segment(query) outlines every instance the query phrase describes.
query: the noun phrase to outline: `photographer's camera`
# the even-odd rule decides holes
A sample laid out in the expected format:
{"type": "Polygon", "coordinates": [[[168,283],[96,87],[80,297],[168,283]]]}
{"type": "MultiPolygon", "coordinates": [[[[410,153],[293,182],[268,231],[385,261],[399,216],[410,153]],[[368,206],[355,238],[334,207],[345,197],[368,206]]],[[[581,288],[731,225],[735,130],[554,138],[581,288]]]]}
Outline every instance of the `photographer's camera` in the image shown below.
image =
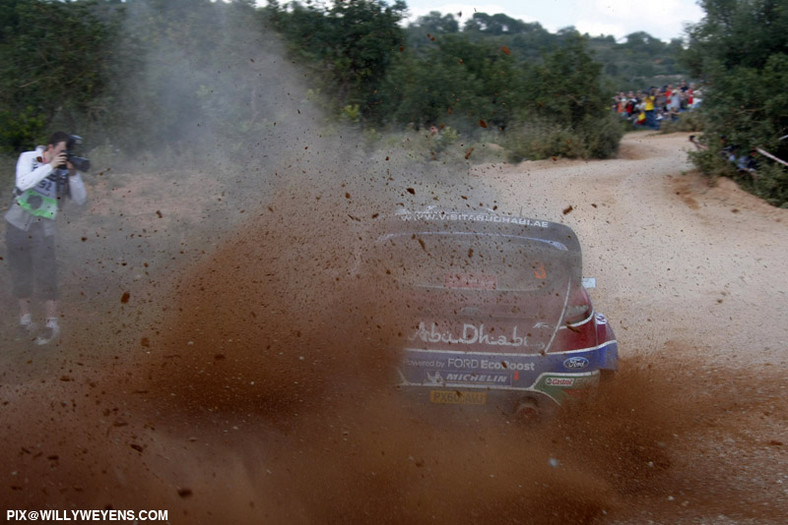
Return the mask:
{"type": "MultiPolygon", "coordinates": [[[[65,152],[67,162],[71,164],[77,171],[86,172],[90,170],[90,160],[84,157],[79,156],[69,149],[69,150],[65,152]]],[[[83,141],[81,136],[71,134],[69,144],[68,142],[69,147],[73,145],[81,145],[83,141]]],[[[64,169],[67,167],[65,164],[58,167],[64,169]]]]}
{"type": "Polygon", "coordinates": [[[69,151],[66,151],[67,161],[73,165],[75,169],[81,172],[85,172],[89,171],[90,167],[90,160],[84,157],[80,157],[69,151]]]}

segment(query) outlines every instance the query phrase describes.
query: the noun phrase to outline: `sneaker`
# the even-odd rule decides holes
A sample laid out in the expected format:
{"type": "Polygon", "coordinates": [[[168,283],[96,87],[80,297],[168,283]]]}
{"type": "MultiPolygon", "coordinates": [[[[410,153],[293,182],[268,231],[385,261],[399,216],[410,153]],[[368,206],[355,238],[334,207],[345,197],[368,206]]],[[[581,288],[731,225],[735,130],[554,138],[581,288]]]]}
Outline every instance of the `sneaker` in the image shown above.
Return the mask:
{"type": "Polygon", "coordinates": [[[49,319],[46,324],[43,330],[35,340],[36,345],[58,344],[60,333],[60,329],[56,319],[49,319]]]}
{"type": "Polygon", "coordinates": [[[36,334],[38,326],[33,322],[28,320],[27,322],[21,322],[17,327],[16,333],[14,339],[16,341],[32,341],[36,339],[36,334]]]}

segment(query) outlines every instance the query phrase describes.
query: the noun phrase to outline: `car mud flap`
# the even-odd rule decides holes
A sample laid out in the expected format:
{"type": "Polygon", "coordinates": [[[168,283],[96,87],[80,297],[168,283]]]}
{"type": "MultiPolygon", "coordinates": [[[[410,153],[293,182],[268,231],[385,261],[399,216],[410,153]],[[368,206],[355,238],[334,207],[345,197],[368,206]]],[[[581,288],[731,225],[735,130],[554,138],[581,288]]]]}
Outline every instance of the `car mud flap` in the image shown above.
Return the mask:
{"type": "Polygon", "coordinates": [[[599,382],[599,370],[594,371],[582,374],[566,374],[548,373],[542,374],[533,386],[533,390],[541,393],[549,397],[559,404],[563,404],[567,401],[582,394],[588,388],[597,386],[599,382]]]}

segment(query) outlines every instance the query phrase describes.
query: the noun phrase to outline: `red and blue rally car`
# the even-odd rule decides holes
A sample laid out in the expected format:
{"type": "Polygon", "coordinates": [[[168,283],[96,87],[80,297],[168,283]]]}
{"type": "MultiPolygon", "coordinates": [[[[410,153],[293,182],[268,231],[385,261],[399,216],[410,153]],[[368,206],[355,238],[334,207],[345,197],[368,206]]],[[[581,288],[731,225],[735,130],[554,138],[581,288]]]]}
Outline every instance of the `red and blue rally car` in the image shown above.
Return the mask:
{"type": "Polygon", "coordinates": [[[428,403],[448,405],[488,405],[509,413],[528,415],[552,410],[572,396],[598,383],[601,375],[616,371],[618,346],[612,329],[603,314],[595,312],[583,281],[581,247],[573,230],[564,224],[485,211],[461,212],[430,209],[418,212],[402,212],[385,220],[375,239],[376,252],[388,278],[392,278],[406,302],[401,357],[397,362],[397,380],[401,389],[428,403]]]}

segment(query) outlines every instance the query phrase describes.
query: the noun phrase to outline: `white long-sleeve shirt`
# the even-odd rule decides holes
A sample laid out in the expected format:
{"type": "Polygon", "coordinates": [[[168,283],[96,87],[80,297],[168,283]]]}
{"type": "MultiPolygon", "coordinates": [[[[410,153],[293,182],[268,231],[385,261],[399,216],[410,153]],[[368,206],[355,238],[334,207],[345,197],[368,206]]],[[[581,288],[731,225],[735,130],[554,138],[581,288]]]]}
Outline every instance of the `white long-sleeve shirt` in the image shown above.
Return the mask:
{"type": "MultiPolygon", "coordinates": [[[[54,172],[55,168],[50,164],[43,161],[44,146],[38,146],[36,150],[22,153],[17,162],[15,183],[16,189],[22,192],[34,188],[43,180],[54,172]]],[[[46,235],[53,235],[55,231],[55,220],[34,216],[24,210],[15,200],[5,215],[6,222],[18,228],[27,231],[34,222],[40,222],[43,226],[46,235]]],[[[81,174],[77,173],[68,177],[70,198],[76,203],[80,205],[84,204],[87,199],[86,189],[81,174]]]]}
{"type": "MultiPolygon", "coordinates": [[[[22,153],[18,160],[16,168],[16,188],[23,191],[33,188],[37,185],[44,179],[53,173],[55,168],[49,163],[44,163],[43,158],[44,146],[38,146],[36,150],[22,153]]],[[[85,187],[80,173],[78,172],[74,175],[69,177],[69,187],[71,200],[80,205],[85,204],[87,196],[85,187]]]]}

